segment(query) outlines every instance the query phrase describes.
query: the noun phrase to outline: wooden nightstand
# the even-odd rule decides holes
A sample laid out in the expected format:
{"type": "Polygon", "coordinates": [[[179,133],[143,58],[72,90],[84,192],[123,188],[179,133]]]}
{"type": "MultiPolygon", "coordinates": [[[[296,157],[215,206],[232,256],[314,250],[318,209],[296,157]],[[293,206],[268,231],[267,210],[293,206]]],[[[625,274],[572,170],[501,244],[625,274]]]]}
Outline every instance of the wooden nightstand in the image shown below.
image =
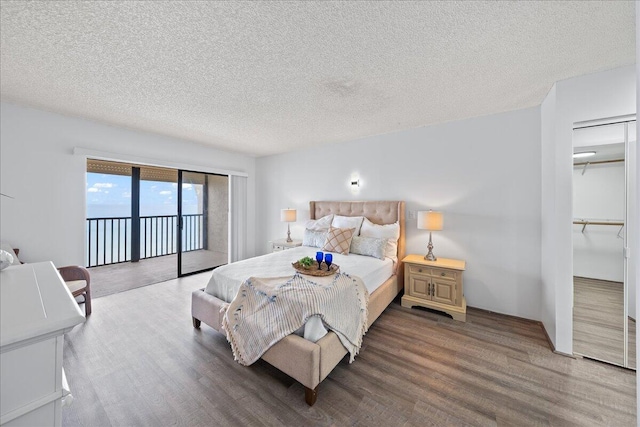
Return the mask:
{"type": "Polygon", "coordinates": [[[465,268],[465,261],[443,258],[439,258],[435,261],[426,261],[423,255],[407,255],[403,260],[405,272],[404,279],[404,295],[401,300],[401,306],[406,307],[420,306],[449,313],[455,320],[466,321],[466,300],[463,293],[463,272],[465,268]]]}
{"type": "Polygon", "coordinates": [[[289,249],[296,247],[298,247],[302,245],[302,241],[301,240],[291,239],[294,241],[290,242],[286,242],[286,239],[279,239],[281,240],[276,240],[272,242],[272,252],[276,252],[289,249]]]}

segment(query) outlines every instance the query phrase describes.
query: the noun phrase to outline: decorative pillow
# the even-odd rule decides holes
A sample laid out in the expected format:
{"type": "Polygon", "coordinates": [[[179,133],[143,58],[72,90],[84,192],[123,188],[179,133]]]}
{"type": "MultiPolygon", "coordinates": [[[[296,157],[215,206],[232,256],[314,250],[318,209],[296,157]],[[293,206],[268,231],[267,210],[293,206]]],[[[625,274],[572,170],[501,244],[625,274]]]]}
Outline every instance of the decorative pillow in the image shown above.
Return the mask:
{"type": "Polygon", "coordinates": [[[340,253],[344,255],[348,255],[353,235],[354,235],[355,229],[351,228],[347,229],[330,227],[330,228],[326,236],[326,239],[322,248],[325,251],[340,253]]]}
{"type": "Polygon", "coordinates": [[[354,236],[358,236],[360,234],[360,230],[364,219],[364,216],[350,217],[335,215],[331,224],[331,226],[338,228],[355,228],[354,236]]]}
{"type": "Polygon", "coordinates": [[[328,230],[331,225],[334,215],[330,214],[316,220],[311,220],[307,221],[305,228],[310,230],[317,231],[324,231],[328,230]]]}
{"type": "Polygon", "coordinates": [[[5,242],[0,242],[0,250],[7,252],[11,255],[13,259],[11,265],[20,265],[20,261],[14,250],[12,246],[5,242]]]}
{"type": "Polygon", "coordinates": [[[374,257],[383,260],[385,259],[385,251],[387,243],[387,239],[381,238],[364,237],[360,236],[353,236],[350,248],[350,253],[374,257]]]}
{"type": "Polygon", "coordinates": [[[305,228],[302,245],[305,246],[320,248],[324,245],[325,240],[326,242],[327,231],[317,231],[306,229],[305,228]]]}
{"type": "Polygon", "coordinates": [[[395,261],[397,261],[397,244],[400,234],[400,227],[398,222],[391,224],[380,225],[372,223],[371,221],[365,218],[361,230],[360,236],[365,237],[383,238],[387,239],[387,245],[385,251],[385,256],[390,258],[395,261]]]}

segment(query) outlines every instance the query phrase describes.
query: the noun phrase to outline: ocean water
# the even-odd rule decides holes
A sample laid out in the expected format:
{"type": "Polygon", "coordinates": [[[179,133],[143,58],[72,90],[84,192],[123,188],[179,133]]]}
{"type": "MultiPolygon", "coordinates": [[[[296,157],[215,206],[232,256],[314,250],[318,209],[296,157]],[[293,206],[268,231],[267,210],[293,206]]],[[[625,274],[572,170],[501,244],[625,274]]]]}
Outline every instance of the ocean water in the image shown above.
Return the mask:
{"type": "MultiPolygon", "coordinates": [[[[123,205],[103,205],[87,205],[87,218],[112,218],[119,217],[127,219],[115,220],[104,219],[87,221],[86,228],[87,247],[88,251],[85,255],[85,266],[95,266],[127,261],[131,260],[131,228],[130,207],[123,205]]],[[[141,258],[172,254],[177,252],[177,211],[162,205],[147,205],[141,207],[141,216],[174,216],[174,218],[149,218],[141,220],[141,231],[140,235],[141,247],[141,258]]],[[[185,228],[182,239],[182,247],[186,250],[200,249],[199,245],[202,240],[202,234],[201,223],[193,221],[189,222],[185,221],[185,228]],[[191,225],[192,229],[186,229],[191,225]]],[[[196,214],[198,210],[196,206],[187,206],[185,214],[196,214]]]]}
{"type": "MultiPolygon", "coordinates": [[[[87,218],[99,218],[122,217],[131,217],[131,207],[127,204],[87,204],[87,218]]],[[[177,215],[177,206],[157,205],[141,205],[140,210],[141,216],[177,215]]],[[[198,205],[185,205],[183,208],[183,214],[198,214],[198,205]]]]}

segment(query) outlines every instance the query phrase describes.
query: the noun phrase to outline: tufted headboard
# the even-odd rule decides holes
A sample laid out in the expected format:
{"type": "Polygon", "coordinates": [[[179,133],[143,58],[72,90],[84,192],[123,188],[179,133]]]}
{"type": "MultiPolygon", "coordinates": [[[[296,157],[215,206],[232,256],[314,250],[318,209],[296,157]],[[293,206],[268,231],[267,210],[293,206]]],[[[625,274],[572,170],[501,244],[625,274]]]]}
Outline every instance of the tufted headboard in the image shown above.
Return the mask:
{"type": "Polygon", "coordinates": [[[396,271],[398,282],[398,291],[404,287],[403,272],[401,261],[404,257],[405,253],[405,202],[399,201],[310,201],[310,219],[317,219],[330,214],[345,216],[363,216],[369,219],[373,223],[382,225],[395,223],[398,220],[400,228],[400,236],[398,242],[398,262],[396,266],[396,271]]]}

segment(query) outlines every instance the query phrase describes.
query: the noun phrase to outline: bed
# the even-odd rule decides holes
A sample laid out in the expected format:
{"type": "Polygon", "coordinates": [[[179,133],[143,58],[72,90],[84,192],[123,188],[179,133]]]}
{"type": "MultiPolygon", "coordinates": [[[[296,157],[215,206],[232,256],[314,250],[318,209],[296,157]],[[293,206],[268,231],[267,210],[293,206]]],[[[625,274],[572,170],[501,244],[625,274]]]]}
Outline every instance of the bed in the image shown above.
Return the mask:
{"type": "MultiPolygon", "coordinates": [[[[313,342],[295,334],[288,335],[264,353],[261,358],[302,384],[305,389],[305,400],[308,405],[313,405],[317,399],[319,385],[348,352],[334,332],[330,331],[317,341],[313,342]]],[[[382,225],[398,223],[400,232],[397,244],[397,260],[391,264],[390,276],[369,295],[367,322],[370,327],[403,288],[403,270],[399,264],[404,256],[405,248],[405,237],[404,202],[396,201],[341,202],[335,201],[310,201],[310,220],[316,220],[331,214],[348,217],[363,216],[375,224],[382,225]]],[[[223,286],[218,289],[216,297],[209,288],[207,293],[204,288],[194,291],[192,295],[192,320],[194,328],[199,328],[202,322],[222,333],[222,326],[225,306],[233,290],[223,286]]],[[[238,268],[246,268],[246,278],[252,276],[250,261],[228,265],[229,270],[237,269],[235,273],[222,270],[216,274],[218,278],[226,274],[230,277],[237,274],[238,268]]],[[[274,253],[263,257],[273,256],[288,259],[286,254],[274,253]]],[[[292,253],[287,256],[295,258],[298,254],[292,253]]],[[[364,280],[368,288],[370,281],[364,280]]],[[[315,252],[314,248],[307,248],[315,252]]]]}

